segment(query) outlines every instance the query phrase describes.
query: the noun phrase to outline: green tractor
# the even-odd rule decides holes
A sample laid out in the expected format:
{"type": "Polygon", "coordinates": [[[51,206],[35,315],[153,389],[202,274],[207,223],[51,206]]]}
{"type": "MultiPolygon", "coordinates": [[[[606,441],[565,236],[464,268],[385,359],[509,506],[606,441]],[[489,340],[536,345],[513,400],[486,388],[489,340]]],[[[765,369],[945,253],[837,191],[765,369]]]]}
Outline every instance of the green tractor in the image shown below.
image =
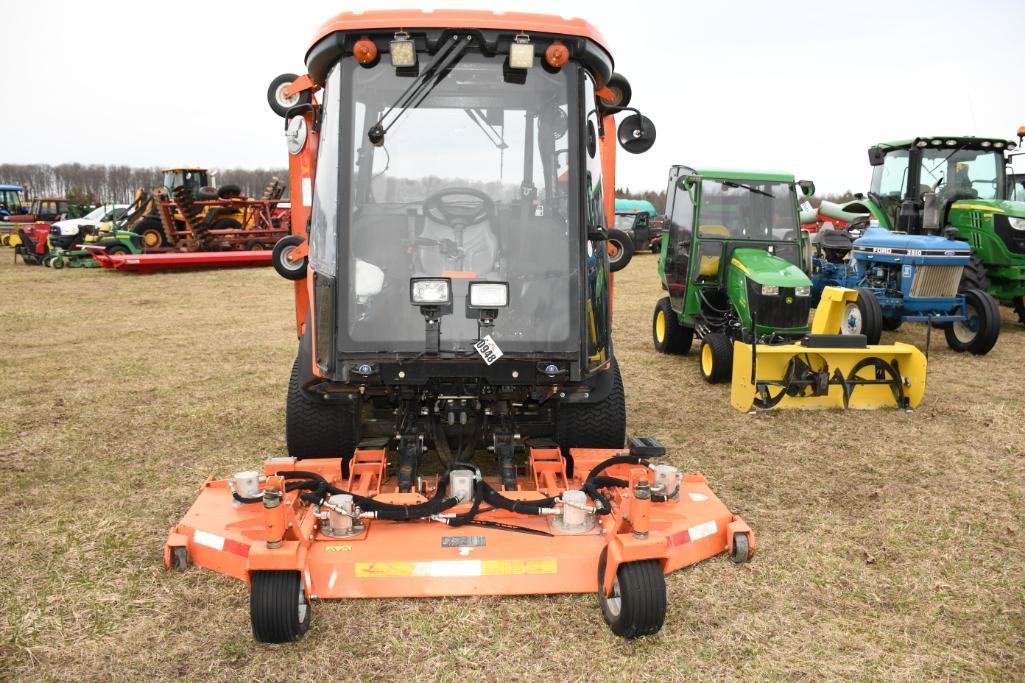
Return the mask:
{"type": "MultiPolygon", "coordinates": [[[[881,227],[902,232],[934,234],[955,228],[960,238],[970,244],[973,252],[970,265],[964,268],[960,289],[985,289],[1002,304],[1013,306],[1021,323],[1025,324],[1025,194],[1020,184],[1023,177],[1010,171],[1011,152],[1018,144],[1008,139],[958,136],[939,136],[917,138],[875,145],[867,151],[873,171],[870,191],[841,206],[824,202],[819,216],[850,222],[852,215],[877,221],[881,227]]],[[[1020,141],[1025,135],[1024,127],[1018,131],[1020,141]]]]}
{"type": "MultiPolygon", "coordinates": [[[[811,281],[802,268],[804,262],[798,219],[798,185],[790,174],[703,170],[674,165],[670,172],[659,273],[668,296],[658,301],[653,318],[653,339],[657,351],[684,355],[690,350],[695,333],[702,340],[700,374],[709,383],[727,382],[732,376],[733,340],[751,342],[753,329],[758,337],[767,334],[801,336],[807,333],[811,302],[811,281]]],[[[810,197],[814,189],[809,181],[801,181],[801,191],[810,197]]]]}

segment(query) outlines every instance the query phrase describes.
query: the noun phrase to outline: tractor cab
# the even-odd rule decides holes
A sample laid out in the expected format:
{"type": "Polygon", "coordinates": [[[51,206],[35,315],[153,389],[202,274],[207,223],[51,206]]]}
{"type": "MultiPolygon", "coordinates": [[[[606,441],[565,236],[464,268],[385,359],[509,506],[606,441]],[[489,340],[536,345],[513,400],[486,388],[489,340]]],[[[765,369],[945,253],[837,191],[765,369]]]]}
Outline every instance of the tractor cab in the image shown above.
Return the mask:
{"type": "Polygon", "coordinates": [[[211,186],[208,169],[207,168],[168,168],[162,169],[163,177],[162,185],[168,195],[172,195],[175,189],[179,187],[186,187],[193,198],[199,198],[201,189],[211,186]]]}
{"type": "Polygon", "coordinates": [[[4,185],[0,184],[0,218],[5,218],[12,215],[19,215],[27,212],[28,207],[23,198],[24,188],[17,185],[4,185]]]}
{"type": "Polygon", "coordinates": [[[806,332],[810,303],[808,278],[802,270],[802,245],[800,239],[797,192],[793,175],[726,171],[700,171],[684,166],[674,166],[670,173],[665,221],[668,226],[659,268],[673,311],[702,336],[712,331],[720,331],[734,338],[747,338],[756,323],[758,335],[773,332],[806,332]]]}

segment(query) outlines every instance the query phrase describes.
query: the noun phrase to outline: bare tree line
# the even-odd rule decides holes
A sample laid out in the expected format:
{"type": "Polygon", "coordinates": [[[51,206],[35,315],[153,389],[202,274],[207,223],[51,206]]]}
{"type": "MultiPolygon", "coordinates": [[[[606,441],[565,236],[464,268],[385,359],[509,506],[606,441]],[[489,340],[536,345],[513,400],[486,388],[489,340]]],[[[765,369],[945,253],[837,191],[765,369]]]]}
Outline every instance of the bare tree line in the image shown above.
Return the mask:
{"type": "MultiPolygon", "coordinates": [[[[9,183],[27,187],[27,197],[48,196],[66,197],[77,203],[87,204],[110,203],[130,203],[137,189],[143,187],[152,189],[162,184],[162,175],[159,167],[136,167],[113,165],[68,163],[57,165],[33,164],[0,164],[0,184],[9,183]]],[[[284,182],[287,178],[287,169],[219,169],[215,179],[218,185],[233,184],[240,186],[244,195],[259,197],[272,178],[276,177],[284,182]]]]}

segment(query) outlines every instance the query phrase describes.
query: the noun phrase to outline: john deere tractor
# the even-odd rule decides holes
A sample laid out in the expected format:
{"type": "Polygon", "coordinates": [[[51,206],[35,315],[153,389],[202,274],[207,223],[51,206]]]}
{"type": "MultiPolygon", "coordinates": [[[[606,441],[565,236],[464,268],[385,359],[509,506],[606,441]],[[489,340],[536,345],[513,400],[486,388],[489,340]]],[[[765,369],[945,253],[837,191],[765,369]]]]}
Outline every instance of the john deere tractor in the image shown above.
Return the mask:
{"type": "Polygon", "coordinates": [[[686,355],[696,334],[701,339],[700,374],[709,383],[732,381],[732,404],[739,409],[787,407],[873,407],[888,404],[911,408],[921,397],[925,376],[925,356],[909,345],[870,346],[865,334],[841,334],[841,321],[848,310],[872,300],[860,290],[828,287],[823,292],[811,326],[812,284],[806,272],[810,270],[810,250],[803,245],[798,217],[798,190],[807,198],[814,193],[814,185],[787,174],[694,169],[675,165],[670,172],[659,272],[668,295],[656,304],[653,319],[653,342],[659,352],[686,355]]]}
{"type": "MultiPolygon", "coordinates": [[[[985,290],[1002,304],[1013,306],[1020,321],[1025,324],[1025,200],[1021,187],[1014,184],[1017,177],[1009,169],[1011,151],[1018,147],[1014,141],[1000,138],[954,136],[920,137],[875,145],[867,151],[873,173],[870,192],[842,206],[824,202],[819,214],[826,218],[835,217],[849,222],[851,215],[862,215],[864,219],[877,221],[880,227],[905,233],[939,234],[955,227],[959,238],[969,243],[973,251],[969,265],[964,268],[960,288],[985,290]]],[[[1019,141],[1025,134],[1023,127],[1019,131],[1019,141]]]]}

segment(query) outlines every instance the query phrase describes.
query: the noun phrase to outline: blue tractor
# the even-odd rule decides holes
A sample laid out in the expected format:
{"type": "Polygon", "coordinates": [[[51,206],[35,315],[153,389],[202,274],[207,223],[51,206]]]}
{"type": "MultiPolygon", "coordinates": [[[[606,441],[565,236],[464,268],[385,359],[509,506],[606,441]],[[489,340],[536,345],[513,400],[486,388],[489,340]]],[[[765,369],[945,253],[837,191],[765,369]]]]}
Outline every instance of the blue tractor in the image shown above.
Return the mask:
{"type": "Polygon", "coordinates": [[[955,351],[981,355],[989,352],[997,341],[1000,329],[1000,316],[997,302],[991,295],[979,289],[958,290],[962,272],[969,263],[971,253],[969,244],[958,239],[956,229],[950,228],[942,235],[912,235],[872,226],[866,228],[862,236],[855,240],[845,231],[833,229],[827,225],[812,240],[815,249],[812,261],[813,304],[827,285],[858,289],[858,301],[848,303],[844,315],[841,332],[845,334],[865,334],[869,344],[877,344],[883,330],[894,331],[905,321],[926,322],[943,329],[948,346],[955,351]]]}

